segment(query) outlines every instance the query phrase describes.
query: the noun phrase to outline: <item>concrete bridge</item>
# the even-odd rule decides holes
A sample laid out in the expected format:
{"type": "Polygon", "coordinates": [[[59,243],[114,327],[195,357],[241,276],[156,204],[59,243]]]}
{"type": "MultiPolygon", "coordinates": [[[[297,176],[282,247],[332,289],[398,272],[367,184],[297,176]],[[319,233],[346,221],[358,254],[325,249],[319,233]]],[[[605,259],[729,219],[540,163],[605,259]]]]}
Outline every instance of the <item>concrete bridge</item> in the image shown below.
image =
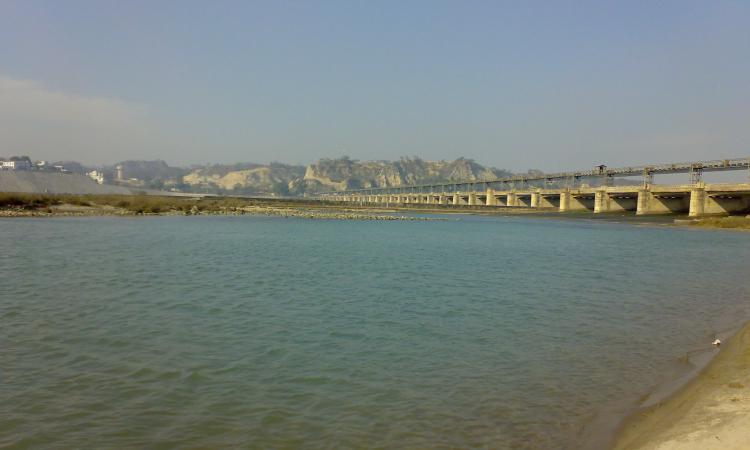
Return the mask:
{"type": "Polygon", "coordinates": [[[607,170],[603,165],[592,171],[537,176],[515,177],[507,179],[460,183],[443,183],[431,185],[407,186],[335,192],[321,195],[322,199],[334,201],[390,206],[418,204],[423,205],[482,206],[498,208],[531,208],[554,211],[587,211],[598,213],[632,211],[640,215],[674,213],[686,213],[691,217],[737,213],[750,213],[750,183],[708,184],[702,181],[702,171],[746,170],[750,176],[750,159],[678,164],[607,170]],[[660,185],[652,183],[654,173],[691,173],[691,183],[679,185],[660,185]],[[615,175],[619,177],[632,176],[636,173],[644,177],[641,185],[612,186],[611,181],[615,175]],[[599,186],[591,187],[577,181],[590,178],[601,179],[599,186]]]}

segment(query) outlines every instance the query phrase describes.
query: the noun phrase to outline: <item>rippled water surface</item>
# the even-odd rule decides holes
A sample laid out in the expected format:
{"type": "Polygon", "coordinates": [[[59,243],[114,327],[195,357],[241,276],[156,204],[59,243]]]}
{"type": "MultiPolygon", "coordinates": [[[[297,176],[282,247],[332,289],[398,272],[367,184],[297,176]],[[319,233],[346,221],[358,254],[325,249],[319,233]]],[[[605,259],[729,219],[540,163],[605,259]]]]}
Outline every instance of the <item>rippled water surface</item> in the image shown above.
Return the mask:
{"type": "Polygon", "coordinates": [[[668,373],[681,354],[701,346],[718,330],[750,317],[750,235],[588,222],[466,216],[456,220],[428,222],[358,222],[249,217],[202,217],[18,219],[0,221],[0,446],[60,448],[575,448],[590,423],[607,408],[645,393],[668,373]]]}

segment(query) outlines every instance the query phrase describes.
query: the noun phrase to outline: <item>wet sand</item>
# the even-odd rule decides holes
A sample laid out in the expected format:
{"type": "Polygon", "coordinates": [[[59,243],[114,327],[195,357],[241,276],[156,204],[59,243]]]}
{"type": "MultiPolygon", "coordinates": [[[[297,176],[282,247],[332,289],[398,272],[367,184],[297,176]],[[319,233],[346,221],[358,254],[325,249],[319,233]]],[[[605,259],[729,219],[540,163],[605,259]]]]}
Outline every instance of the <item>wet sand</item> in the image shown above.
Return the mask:
{"type": "Polygon", "coordinates": [[[750,449],[750,324],[746,324],[738,333],[722,346],[720,352],[696,378],[668,399],[628,419],[624,424],[614,446],[615,450],[662,450],[683,449],[687,450],[734,449],[750,449]]]}

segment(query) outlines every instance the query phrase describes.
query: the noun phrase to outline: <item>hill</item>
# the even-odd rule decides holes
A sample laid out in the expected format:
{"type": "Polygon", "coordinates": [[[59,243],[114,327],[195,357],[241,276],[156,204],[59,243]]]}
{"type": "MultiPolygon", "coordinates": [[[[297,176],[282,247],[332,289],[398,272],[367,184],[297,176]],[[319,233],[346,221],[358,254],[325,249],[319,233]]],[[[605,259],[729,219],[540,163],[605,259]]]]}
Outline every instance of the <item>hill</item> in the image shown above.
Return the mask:
{"type": "Polygon", "coordinates": [[[0,192],[46,193],[55,194],[131,194],[131,190],[124,187],[98,184],[87,176],[71,173],[24,171],[0,171],[0,192]]]}
{"type": "Polygon", "coordinates": [[[470,159],[460,158],[453,161],[427,161],[417,157],[405,158],[395,161],[360,161],[344,157],[335,159],[323,159],[307,166],[272,163],[267,165],[250,163],[204,165],[187,168],[170,166],[162,160],[148,161],[130,160],[99,168],[89,167],[73,161],[68,161],[59,164],[72,173],[47,172],[38,171],[20,172],[8,171],[0,172],[0,191],[8,192],[97,194],[120,193],[130,193],[132,189],[220,194],[225,195],[288,196],[302,196],[337,190],[379,187],[395,187],[416,184],[461,181],[477,181],[511,176],[509,171],[484,166],[470,159]],[[122,185],[99,185],[80,173],[94,169],[104,172],[106,181],[122,185]],[[117,180],[118,171],[123,180],[117,180]]]}
{"type": "Polygon", "coordinates": [[[421,183],[449,181],[465,181],[489,179],[511,175],[508,171],[485,167],[469,159],[461,158],[454,161],[426,161],[419,158],[403,158],[398,161],[357,161],[345,157],[336,159],[323,159],[306,167],[274,163],[267,165],[252,164],[229,166],[210,166],[195,169],[182,178],[184,190],[215,191],[249,194],[284,195],[303,195],[336,190],[377,187],[390,187],[421,183]]]}

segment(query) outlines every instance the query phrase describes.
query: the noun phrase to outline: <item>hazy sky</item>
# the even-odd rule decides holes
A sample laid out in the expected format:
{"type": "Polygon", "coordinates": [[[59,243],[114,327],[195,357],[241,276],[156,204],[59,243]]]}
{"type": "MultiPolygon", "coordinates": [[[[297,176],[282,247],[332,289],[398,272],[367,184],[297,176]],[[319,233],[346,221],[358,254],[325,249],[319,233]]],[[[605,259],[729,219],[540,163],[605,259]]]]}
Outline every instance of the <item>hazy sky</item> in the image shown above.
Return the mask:
{"type": "Polygon", "coordinates": [[[1,0],[0,5],[0,155],[28,154],[35,158],[79,160],[90,163],[108,163],[129,158],[164,159],[171,164],[238,161],[308,163],[320,158],[347,155],[357,159],[395,159],[403,155],[419,155],[426,159],[473,158],[482,163],[514,170],[536,168],[548,171],[585,168],[601,162],[613,166],[667,161],[750,156],[750,1],[543,1],[280,1],[63,1],[1,0]]]}

